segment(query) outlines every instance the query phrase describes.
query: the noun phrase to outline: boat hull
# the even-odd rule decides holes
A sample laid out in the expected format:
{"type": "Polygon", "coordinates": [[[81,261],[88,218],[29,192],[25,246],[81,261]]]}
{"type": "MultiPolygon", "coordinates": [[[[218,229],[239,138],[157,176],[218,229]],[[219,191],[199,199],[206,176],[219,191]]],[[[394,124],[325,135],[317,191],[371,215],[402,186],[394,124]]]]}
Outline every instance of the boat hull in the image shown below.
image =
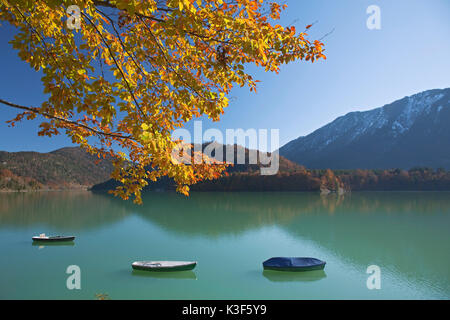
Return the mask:
{"type": "Polygon", "coordinates": [[[264,270],[283,271],[298,272],[307,271],[322,270],[325,268],[325,264],[321,265],[314,266],[298,267],[264,267],[264,270]]]}
{"type": "Polygon", "coordinates": [[[313,258],[305,258],[299,257],[301,258],[276,257],[278,258],[272,258],[265,261],[263,265],[264,270],[282,271],[293,272],[302,272],[307,271],[322,270],[325,268],[326,262],[313,258]]]}
{"type": "Polygon", "coordinates": [[[75,238],[75,236],[61,236],[57,237],[32,237],[32,240],[35,242],[64,242],[73,241],[75,238]]]}
{"type": "Polygon", "coordinates": [[[156,261],[152,262],[134,262],[132,265],[133,270],[147,271],[156,272],[171,272],[188,271],[193,270],[196,266],[197,262],[159,262],[156,261]]]}

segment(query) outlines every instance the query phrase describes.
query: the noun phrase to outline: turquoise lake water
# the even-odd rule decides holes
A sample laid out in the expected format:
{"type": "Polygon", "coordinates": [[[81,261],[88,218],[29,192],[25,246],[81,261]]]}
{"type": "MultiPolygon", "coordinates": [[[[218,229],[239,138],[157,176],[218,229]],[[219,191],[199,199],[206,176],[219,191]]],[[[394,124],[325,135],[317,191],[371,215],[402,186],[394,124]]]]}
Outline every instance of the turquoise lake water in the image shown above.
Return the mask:
{"type": "Polygon", "coordinates": [[[107,294],[110,299],[450,299],[450,192],[418,192],[354,193],[339,197],[335,195],[323,196],[312,193],[193,193],[189,199],[173,193],[151,193],[144,196],[144,205],[140,206],[105,195],[99,195],[88,192],[40,192],[36,193],[0,193],[0,299],[95,299],[95,294],[107,294]],[[302,273],[263,272],[262,261],[274,256],[299,256],[314,257],[327,261],[326,270],[302,273]],[[199,265],[192,272],[164,273],[132,272],[131,263],[137,260],[197,260],[199,265]],[[73,245],[32,245],[31,237],[40,233],[73,235],[77,237],[73,245]],[[66,268],[71,265],[78,265],[81,271],[81,290],[68,290],[66,268]],[[381,268],[381,290],[369,290],[365,284],[369,275],[366,271],[371,264],[381,268]]]}

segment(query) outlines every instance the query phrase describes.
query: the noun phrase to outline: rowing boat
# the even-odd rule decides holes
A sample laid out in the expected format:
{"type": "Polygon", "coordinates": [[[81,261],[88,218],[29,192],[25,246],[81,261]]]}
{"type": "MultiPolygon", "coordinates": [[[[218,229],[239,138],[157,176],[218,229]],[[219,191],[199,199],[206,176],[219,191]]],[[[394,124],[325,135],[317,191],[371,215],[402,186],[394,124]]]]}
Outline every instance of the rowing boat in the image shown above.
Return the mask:
{"type": "Polygon", "coordinates": [[[75,238],[75,236],[63,236],[60,235],[56,236],[36,236],[32,237],[33,242],[34,241],[43,242],[54,242],[69,241],[73,241],[75,238]]]}
{"type": "Polygon", "coordinates": [[[171,271],[184,271],[193,270],[196,266],[197,262],[179,261],[138,261],[132,263],[132,268],[135,270],[140,270],[160,272],[171,271]]]}
{"type": "Polygon", "coordinates": [[[324,269],[326,262],[320,260],[315,258],[301,257],[276,257],[266,260],[263,264],[264,270],[290,271],[301,271],[322,270],[324,269]]]}

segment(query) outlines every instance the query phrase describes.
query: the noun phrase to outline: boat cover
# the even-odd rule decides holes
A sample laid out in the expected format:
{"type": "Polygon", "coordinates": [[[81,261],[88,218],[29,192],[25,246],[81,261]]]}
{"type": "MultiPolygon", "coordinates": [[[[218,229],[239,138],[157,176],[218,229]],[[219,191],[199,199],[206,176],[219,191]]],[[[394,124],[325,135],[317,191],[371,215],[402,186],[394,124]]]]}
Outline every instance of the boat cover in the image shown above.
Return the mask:
{"type": "Polygon", "coordinates": [[[325,264],[325,262],[315,258],[301,257],[277,257],[266,260],[263,264],[264,267],[275,267],[279,268],[300,267],[304,267],[315,266],[325,264]]]}

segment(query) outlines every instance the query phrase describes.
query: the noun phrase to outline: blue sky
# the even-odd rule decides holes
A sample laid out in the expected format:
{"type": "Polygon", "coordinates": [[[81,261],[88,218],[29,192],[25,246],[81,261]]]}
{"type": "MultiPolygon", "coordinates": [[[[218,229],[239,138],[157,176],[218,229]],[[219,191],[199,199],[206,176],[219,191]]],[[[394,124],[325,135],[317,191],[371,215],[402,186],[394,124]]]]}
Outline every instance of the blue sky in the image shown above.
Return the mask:
{"type": "MultiPolygon", "coordinates": [[[[288,8],[284,13],[282,23],[286,25],[295,22],[298,31],[308,24],[318,21],[309,31],[311,39],[317,39],[334,29],[333,33],[324,38],[327,60],[316,63],[298,62],[283,66],[280,75],[268,74],[253,68],[256,78],[262,81],[259,85],[257,94],[241,88],[233,91],[230,105],[220,123],[203,122],[203,128],[217,128],[225,133],[225,129],[280,129],[280,145],[300,136],[308,134],[338,117],[352,111],[372,109],[424,90],[450,87],[450,0],[339,0],[317,0],[311,1],[287,0],[288,8]],[[381,10],[381,30],[369,30],[366,26],[368,5],[378,5],[381,10]]],[[[38,106],[44,99],[39,75],[20,59],[8,43],[13,36],[14,30],[4,24],[0,29],[0,68],[2,75],[0,79],[0,98],[20,104],[38,106]]],[[[31,150],[45,152],[71,145],[71,141],[63,136],[52,138],[38,137],[36,133],[39,122],[35,121],[21,123],[10,129],[4,122],[14,116],[16,111],[0,105],[0,150],[11,151],[31,150]]]]}

